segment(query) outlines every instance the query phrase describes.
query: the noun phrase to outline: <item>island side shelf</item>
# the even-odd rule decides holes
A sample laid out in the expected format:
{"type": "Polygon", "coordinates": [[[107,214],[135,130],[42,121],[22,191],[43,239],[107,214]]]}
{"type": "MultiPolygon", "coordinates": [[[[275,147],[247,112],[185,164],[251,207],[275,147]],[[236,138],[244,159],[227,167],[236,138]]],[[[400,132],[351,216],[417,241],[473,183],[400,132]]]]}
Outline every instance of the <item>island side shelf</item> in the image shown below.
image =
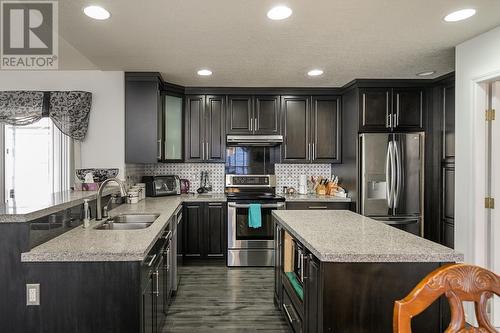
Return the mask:
{"type": "MultiPolygon", "coordinates": [[[[319,332],[341,332],[345,333],[374,332],[386,333],[392,331],[393,301],[403,298],[429,273],[441,266],[448,263],[448,259],[436,262],[431,261],[397,262],[328,261],[319,259],[308,246],[294,236],[298,231],[283,222],[284,214],[277,218],[275,213],[274,220],[275,242],[275,287],[274,300],[294,332],[314,333],[319,332]],[[303,277],[301,285],[303,292],[303,301],[291,280],[289,271],[298,265],[297,260],[302,262],[303,277]],[[294,255],[289,242],[299,247],[303,247],[303,255],[294,255]]],[[[413,332],[436,332],[443,331],[445,327],[441,321],[441,312],[446,318],[449,311],[446,301],[436,302],[423,313],[413,319],[413,332]]],[[[318,216],[311,216],[310,221],[305,219],[302,223],[314,223],[318,216]]]]}

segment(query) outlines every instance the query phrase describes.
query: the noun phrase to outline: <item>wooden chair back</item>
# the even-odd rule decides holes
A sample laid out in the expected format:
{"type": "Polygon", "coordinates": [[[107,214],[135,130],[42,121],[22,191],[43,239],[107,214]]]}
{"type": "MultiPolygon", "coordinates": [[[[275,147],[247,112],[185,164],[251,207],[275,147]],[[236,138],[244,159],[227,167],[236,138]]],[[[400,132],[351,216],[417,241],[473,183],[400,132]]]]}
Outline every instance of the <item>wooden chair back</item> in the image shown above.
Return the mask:
{"type": "Polygon", "coordinates": [[[477,266],[462,264],[451,264],[439,268],[428,275],[403,299],[395,302],[393,321],[393,333],[411,333],[411,319],[422,312],[443,294],[447,297],[451,311],[451,321],[445,333],[499,333],[489,321],[486,312],[487,301],[495,294],[500,295],[500,278],[497,274],[477,266]],[[479,327],[466,327],[465,316],[462,301],[474,302],[476,317],[479,327]]]}

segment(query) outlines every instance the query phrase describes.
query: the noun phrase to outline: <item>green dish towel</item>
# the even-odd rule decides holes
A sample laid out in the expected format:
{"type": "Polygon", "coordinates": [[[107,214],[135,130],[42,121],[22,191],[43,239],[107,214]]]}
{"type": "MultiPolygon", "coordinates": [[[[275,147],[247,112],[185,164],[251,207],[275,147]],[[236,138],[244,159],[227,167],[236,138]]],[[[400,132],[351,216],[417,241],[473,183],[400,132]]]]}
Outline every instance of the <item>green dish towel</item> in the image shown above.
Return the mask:
{"type": "Polygon", "coordinates": [[[304,295],[303,294],[303,288],[300,284],[295,275],[293,272],[286,272],[286,275],[292,286],[301,300],[303,300],[304,295]]]}
{"type": "Polygon", "coordinates": [[[261,205],[259,204],[255,204],[255,203],[249,205],[248,219],[248,226],[251,228],[261,228],[262,226],[261,209],[261,205]]]}

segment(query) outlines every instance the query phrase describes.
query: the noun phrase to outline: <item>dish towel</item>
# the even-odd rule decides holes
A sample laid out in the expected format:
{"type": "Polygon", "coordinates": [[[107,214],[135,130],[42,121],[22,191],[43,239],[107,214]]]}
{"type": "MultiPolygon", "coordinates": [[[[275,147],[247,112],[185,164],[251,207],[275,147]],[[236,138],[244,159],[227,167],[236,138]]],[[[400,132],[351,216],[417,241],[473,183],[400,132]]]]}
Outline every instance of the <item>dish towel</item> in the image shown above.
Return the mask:
{"type": "Polygon", "coordinates": [[[261,208],[261,204],[255,204],[255,203],[249,205],[248,216],[248,226],[251,228],[258,228],[262,227],[261,208]]]}

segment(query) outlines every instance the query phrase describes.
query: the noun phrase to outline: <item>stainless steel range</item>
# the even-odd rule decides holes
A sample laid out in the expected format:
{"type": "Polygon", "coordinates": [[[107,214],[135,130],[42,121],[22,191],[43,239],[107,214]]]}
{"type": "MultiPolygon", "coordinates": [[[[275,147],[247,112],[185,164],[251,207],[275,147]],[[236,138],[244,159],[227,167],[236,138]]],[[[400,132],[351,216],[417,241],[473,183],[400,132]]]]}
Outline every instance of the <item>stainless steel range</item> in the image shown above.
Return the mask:
{"type": "Polygon", "coordinates": [[[257,140],[252,136],[252,143],[248,140],[240,141],[231,141],[228,136],[226,151],[226,163],[225,167],[226,177],[226,191],[228,203],[228,245],[227,266],[274,266],[274,239],[273,224],[271,212],[276,209],[284,209],[285,204],[284,198],[276,195],[276,179],[274,175],[274,164],[280,161],[280,149],[277,142],[269,142],[264,145],[264,140],[253,142],[257,140]],[[253,202],[261,205],[262,226],[258,228],[249,227],[248,215],[249,207],[253,202]]]}
{"type": "Polygon", "coordinates": [[[285,208],[284,198],[276,195],[275,191],[276,183],[276,179],[274,175],[226,175],[226,186],[228,205],[227,203],[228,211],[228,245],[227,266],[274,266],[274,236],[273,227],[272,210],[285,208]],[[253,228],[249,226],[248,215],[248,211],[250,203],[256,203],[261,204],[262,227],[258,228],[253,228]]]}

